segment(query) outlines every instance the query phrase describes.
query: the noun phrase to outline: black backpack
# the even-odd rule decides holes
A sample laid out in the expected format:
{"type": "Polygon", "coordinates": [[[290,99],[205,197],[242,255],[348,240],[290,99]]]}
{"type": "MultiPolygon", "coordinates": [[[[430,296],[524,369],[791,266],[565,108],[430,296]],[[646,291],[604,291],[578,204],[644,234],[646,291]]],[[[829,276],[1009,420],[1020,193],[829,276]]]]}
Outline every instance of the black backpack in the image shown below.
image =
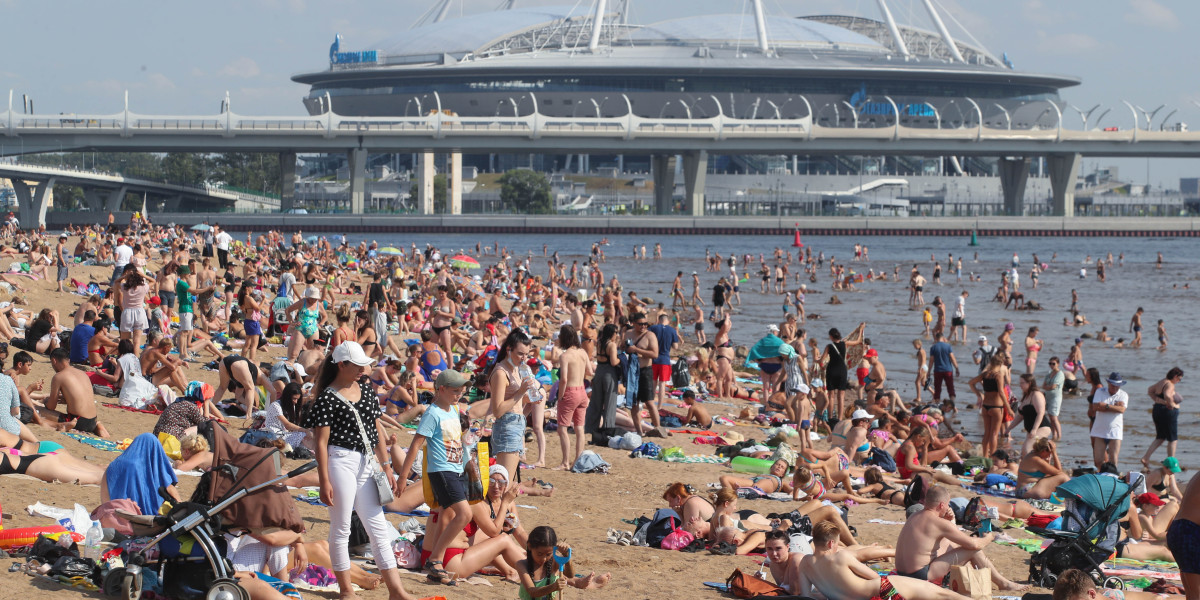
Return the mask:
{"type": "Polygon", "coordinates": [[[680,357],[676,362],[672,369],[672,387],[678,389],[690,386],[691,382],[690,374],[688,364],[685,357],[680,357]]]}
{"type": "Polygon", "coordinates": [[[646,541],[649,546],[653,548],[660,548],[663,539],[668,535],[673,532],[676,523],[681,523],[682,519],[676,511],[668,508],[657,509],[650,521],[646,526],[646,541]]]}
{"type": "Polygon", "coordinates": [[[905,489],[904,503],[905,509],[917,504],[923,504],[924,498],[928,487],[928,483],[922,474],[914,474],[913,480],[905,489]]]}

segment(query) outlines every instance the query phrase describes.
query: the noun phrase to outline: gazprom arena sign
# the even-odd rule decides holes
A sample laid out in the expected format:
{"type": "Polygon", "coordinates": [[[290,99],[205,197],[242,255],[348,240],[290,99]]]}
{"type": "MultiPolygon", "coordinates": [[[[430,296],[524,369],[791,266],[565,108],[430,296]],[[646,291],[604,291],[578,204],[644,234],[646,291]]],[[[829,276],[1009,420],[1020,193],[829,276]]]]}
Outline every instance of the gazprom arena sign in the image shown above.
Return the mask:
{"type": "Polygon", "coordinates": [[[349,52],[340,52],[340,45],[341,35],[335,35],[335,39],[330,48],[329,55],[330,64],[351,64],[376,63],[378,60],[378,51],[374,50],[349,52]]]}

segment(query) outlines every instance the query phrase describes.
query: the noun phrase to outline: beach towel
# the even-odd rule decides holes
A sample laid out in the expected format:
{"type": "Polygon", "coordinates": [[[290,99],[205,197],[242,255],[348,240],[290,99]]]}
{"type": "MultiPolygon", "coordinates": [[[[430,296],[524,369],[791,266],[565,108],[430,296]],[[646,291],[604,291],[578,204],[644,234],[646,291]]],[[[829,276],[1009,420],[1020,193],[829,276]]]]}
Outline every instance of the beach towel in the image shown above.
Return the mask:
{"type": "Polygon", "coordinates": [[[764,359],[776,358],[780,356],[780,349],[785,343],[782,339],[773,334],[768,334],[757,342],[750,349],[746,359],[747,363],[754,362],[764,359]]]}
{"type": "Polygon", "coordinates": [[[107,439],[103,439],[73,432],[65,432],[64,435],[82,443],[96,448],[103,451],[114,452],[121,452],[116,442],[107,439]]]}
{"type": "Polygon", "coordinates": [[[126,498],[134,501],[143,515],[156,515],[163,502],[157,493],[158,487],[177,484],[178,480],[174,472],[173,466],[158,440],[153,434],[144,433],[137,436],[129,447],[106,468],[105,477],[110,499],[121,499],[126,498]]]}

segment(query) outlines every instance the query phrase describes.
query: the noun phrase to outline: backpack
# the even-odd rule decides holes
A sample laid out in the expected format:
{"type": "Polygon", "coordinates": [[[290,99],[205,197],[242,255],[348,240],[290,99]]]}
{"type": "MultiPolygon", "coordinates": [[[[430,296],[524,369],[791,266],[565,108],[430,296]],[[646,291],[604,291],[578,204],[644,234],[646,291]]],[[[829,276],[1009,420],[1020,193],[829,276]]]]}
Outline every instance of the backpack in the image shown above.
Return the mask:
{"type": "Polygon", "coordinates": [[[728,591],[738,598],[777,597],[787,596],[788,592],[780,587],[757,577],[743,572],[738,568],[726,580],[728,591]]]}
{"type": "Polygon", "coordinates": [[[690,386],[691,380],[688,364],[685,357],[680,357],[675,363],[672,369],[672,378],[671,385],[675,388],[684,388],[690,386]]]}
{"type": "Polygon", "coordinates": [[[960,524],[968,530],[985,533],[991,530],[987,504],[982,500],[982,496],[977,496],[968,501],[962,513],[960,524]]]}
{"type": "Polygon", "coordinates": [[[653,516],[646,526],[646,542],[650,547],[661,548],[663,540],[675,530],[675,523],[683,520],[676,511],[668,508],[656,510],[653,516]]]}
{"type": "Polygon", "coordinates": [[[870,451],[870,456],[864,464],[878,466],[882,470],[891,473],[897,472],[897,466],[893,457],[889,454],[881,449],[872,447],[870,451]]]}
{"type": "Polygon", "coordinates": [[[914,474],[913,481],[905,488],[904,505],[906,509],[914,505],[923,503],[928,484],[924,477],[919,474],[914,474]]]}

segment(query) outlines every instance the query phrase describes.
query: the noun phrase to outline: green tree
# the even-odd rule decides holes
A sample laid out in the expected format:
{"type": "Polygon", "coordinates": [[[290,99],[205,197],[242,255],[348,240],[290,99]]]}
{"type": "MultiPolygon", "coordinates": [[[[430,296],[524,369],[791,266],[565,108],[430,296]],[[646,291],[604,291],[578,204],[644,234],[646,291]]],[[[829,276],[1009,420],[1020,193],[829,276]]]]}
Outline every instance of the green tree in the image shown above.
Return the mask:
{"type": "Polygon", "coordinates": [[[267,153],[224,153],[213,156],[209,179],[213,181],[220,181],[229,186],[263,193],[278,194],[280,185],[279,163],[277,154],[267,153]]]}
{"type": "MultiPolygon", "coordinates": [[[[447,211],[447,180],[446,175],[442,174],[435,175],[433,186],[433,192],[434,214],[445,214],[447,211]]],[[[410,194],[411,202],[419,211],[420,185],[420,180],[414,180],[410,188],[410,194]]]]}
{"type": "Polygon", "coordinates": [[[190,185],[201,184],[205,179],[207,157],[199,154],[185,153],[168,153],[161,159],[161,166],[165,180],[175,184],[190,185]]]}
{"type": "Polygon", "coordinates": [[[548,180],[543,174],[530,170],[518,169],[506,172],[498,181],[501,186],[501,200],[506,207],[511,207],[514,212],[525,214],[550,214],[552,207],[552,201],[551,188],[548,180]]]}

